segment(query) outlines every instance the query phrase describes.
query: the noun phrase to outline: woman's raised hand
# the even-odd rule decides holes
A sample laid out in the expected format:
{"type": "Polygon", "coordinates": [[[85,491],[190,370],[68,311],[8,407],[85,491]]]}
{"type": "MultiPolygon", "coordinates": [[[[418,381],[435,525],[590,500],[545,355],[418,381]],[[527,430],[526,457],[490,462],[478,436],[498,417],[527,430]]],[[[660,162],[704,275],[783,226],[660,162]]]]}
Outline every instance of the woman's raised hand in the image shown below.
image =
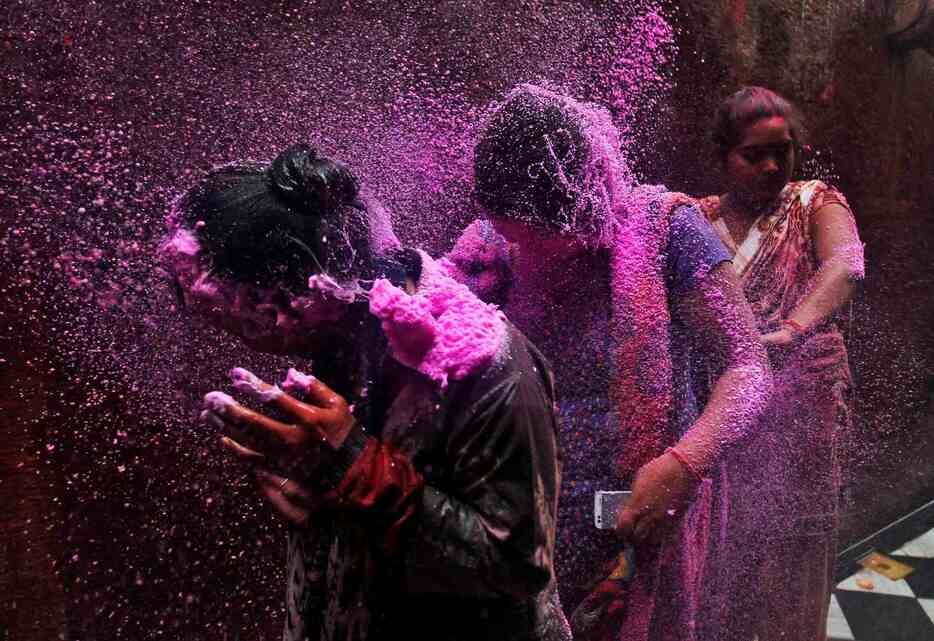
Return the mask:
{"type": "Polygon", "coordinates": [[[204,397],[202,420],[220,428],[230,442],[227,447],[246,460],[271,459],[283,464],[304,466],[315,461],[320,456],[322,448],[338,449],[356,423],[345,399],[316,378],[292,371],[284,386],[303,395],[306,400],[300,400],[277,386],[266,383],[245,369],[237,368],[230,373],[235,388],[276,409],[284,418],[277,418],[243,406],[224,392],[212,391],[204,397]]]}

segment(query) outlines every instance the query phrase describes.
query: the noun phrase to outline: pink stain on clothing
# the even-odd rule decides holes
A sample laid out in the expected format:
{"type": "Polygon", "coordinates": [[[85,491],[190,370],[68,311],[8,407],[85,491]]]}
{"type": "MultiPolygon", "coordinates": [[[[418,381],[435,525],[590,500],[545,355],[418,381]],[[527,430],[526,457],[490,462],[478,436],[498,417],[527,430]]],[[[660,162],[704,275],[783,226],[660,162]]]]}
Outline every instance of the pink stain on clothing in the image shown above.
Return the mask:
{"type": "Polygon", "coordinates": [[[464,285],[451,278],[442,266],[423,254],[422,274],[417,291],[410,295],[384,279],[377,280],[370,292],[370,312],[382,321],[382,327],[389,340],[391,352],[399,362],[428,376],[446,389],[449,381],[462,379],[486,367],[499,351],[506,334],[505,316],[495,306],[482,302],[464,285]]]}

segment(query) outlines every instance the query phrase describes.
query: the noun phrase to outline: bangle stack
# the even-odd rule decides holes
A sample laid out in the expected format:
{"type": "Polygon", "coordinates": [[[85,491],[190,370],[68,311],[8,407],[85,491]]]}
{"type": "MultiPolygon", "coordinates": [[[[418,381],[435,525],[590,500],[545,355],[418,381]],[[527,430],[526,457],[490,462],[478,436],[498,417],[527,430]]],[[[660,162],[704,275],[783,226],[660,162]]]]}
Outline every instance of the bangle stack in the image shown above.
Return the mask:
{"type": "Polygon", "coordinates": [[[664,452],[670,454],[682,465],[699,481],[703,481],[703,478],[696,469],[681,452],[674,447],[669,447],[664,452]]]}

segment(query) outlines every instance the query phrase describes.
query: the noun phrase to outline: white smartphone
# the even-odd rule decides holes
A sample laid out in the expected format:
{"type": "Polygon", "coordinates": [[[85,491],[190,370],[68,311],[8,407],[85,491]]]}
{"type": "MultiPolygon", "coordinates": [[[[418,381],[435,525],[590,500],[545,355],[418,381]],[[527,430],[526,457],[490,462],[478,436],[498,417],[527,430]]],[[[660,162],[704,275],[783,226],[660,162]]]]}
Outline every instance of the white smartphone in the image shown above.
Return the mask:
{"type": "Polygon", "coordinates": [[[631,496],[632,491],[596,491],[594,495],[594,522],[597,529],[611,529],[615,528],[618,518],[624,506],[631,496]]]}

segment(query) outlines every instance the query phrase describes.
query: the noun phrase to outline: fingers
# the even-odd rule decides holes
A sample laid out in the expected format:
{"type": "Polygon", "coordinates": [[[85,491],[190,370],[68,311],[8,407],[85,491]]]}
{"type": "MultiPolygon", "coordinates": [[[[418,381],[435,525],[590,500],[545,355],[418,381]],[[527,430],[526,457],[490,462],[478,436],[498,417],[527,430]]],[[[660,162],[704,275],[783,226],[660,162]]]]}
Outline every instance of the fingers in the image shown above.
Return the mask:
{"type": "Polygon", "coordinates": [[[321,381],[312,375],[306,374],[290,367],[283,385],[287,392],[293,393],[298,392],[304,395],[317,406],[329,409],[338,408],[345,400],[321,381]]]}
{"type": "Polygon", "coordinates": [[[644,517],[637,522],[633,532],[633,543],[643,543],[650,539],[656,530],[654,519],[644,517]]]}
{"type": "Polygon", "coordinates": [[[265,470],[257,469],[256,474],[257,484],[261,492],[274,507],[278,511],[289,520],[299,525],[305,525],[309,519],[310,513],[304,506],[310,503],[311,497],[298,483],[265,470]]]}
{"type": "Polygon", "coordinates": [[[266,459],[264,455],[254,450],[247,448],[231,438],[224,436],[220,440],[223,447],[238,458],[247,463],[256,463],[266,459]]]}
{"type": "Polygon", "coordinates": [[[312,496],[305,488],[296,481],[287,478],[276,474],[266,469],[259,468],[256,471],[257,480],[261,483],[268,486],[273,487],[280,493],[300,507],[309,507],[312,502],[312,496]]]}
{"type": "Polygon", "coordinates": [[[632,544],[659,543],[664,539],[670,528],[670,524],[665,518],[659,518],[656,514],[649,512],[638,513],[632,512],[624,512],[620,517],[617,532],[624,541],[632,544]]]}
{"type": "MultiPolygon", "coordinates": [[[[230,371],[230,377],[236,389],[247,394],[264,404],[269,404],[282,410],[303,424],[313,426],[329,418],[327,410],[332,408],[337,401],[329,401],[328,405],[315,406],[301,401],[291,394],[284,391],[277,386],[268,384],[247,369],[237,367],[230,371]]],[[[308,394],[313,400],[318,397],[325,399],[342,399],[314,377],[303,374],[291,368],[283,387],[288,391],[308,394]],[[329,396],[323,392],[321,388],[330,392],[329,396]]]]}
{"type": "Polygon", "coordinates": [[[232,369],[229,373],[234,388],[251,396],[263,403],[270,403],[285,393],[277,386],[268,384],[252,373],[244,368],[238,367],[232,369]]]}
{"type": "Polygon", "coordinates": [[[622,510],[618,519],[616,531],[620,537],[627,541],[631,541],[636,523],[636,512],[627,507],[622,510]]]}
{"type": "Polygon", "coordinates": [[[249,435],[245,432],[237,427],[235,423],[227,420],[213,411],[209,410],[205,410],[201,412],[200,417],[203,423],[213,426],[220,431],[222,435],[228,437],[239,445],[246,443],[250,440],[249,435]]]}
{"type": "Polygon", "coordinates": [[[204,396],[204,406],[208,410],[207,419],[214,421],[210,413],[217,414],[224,424],[231,423],[235,426],[245,428],[252,434],[268,439],[272,438],[287,444],[295,444],[304,440],[304,431],[295,426],[282,423],[241,405],[228,395],[217,391],[213,391],[204,396]]]}

